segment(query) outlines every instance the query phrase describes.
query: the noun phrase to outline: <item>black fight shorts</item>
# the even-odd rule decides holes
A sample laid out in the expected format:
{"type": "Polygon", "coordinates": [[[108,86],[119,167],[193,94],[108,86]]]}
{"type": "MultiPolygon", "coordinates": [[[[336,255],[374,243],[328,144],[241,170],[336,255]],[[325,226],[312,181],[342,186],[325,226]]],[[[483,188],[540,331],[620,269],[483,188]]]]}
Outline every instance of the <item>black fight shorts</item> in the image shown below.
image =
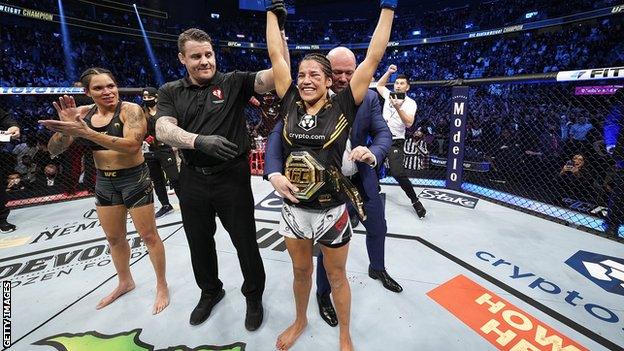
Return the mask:
{"type": "Polygon", "coordinates": [[[116,170],[97,170],[96,184],[95,188],[96,196],[96,206],[112,206],[123,205],[129,209],[148,205],[154,203],[153,194],[153,187],[149,172],[148,166],[144,163],[138,166],[126,169],[116,170]]]}

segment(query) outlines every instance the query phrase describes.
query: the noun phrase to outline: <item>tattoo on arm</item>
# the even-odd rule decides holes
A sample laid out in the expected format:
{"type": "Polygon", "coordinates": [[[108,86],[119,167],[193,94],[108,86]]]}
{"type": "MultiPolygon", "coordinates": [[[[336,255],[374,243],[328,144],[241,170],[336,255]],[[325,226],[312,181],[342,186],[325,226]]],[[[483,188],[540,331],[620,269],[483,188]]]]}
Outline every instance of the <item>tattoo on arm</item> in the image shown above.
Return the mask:
{"type": "Polygon", "coordinates": [[[144,135],[142,133],[138,133],[138,132],[134,134],[134,138],[136,142],[142,143],[144,135]]]}
{"type": "MultiPolygon", "coordinates": [[[[128,109],[126,113],[126,121],[124,133],[124,137],[128,138],[138,143],[142,143],[147,127],[147,122],[144,116],[143,110],[139,106],[135,105],[131,105],[128,109]]],[[[117,140],[113,140],[114,143],[117,140]]]]}
{"type": "Polygon", "coordinates": [[[62,153],[66,150],[73,141],[73,139],[69,136],[64,135],[60,133],[55,133],[48,143],[48,150],[50,154],[53,158],[62,153]]]}
{"type": "Polygon", "coordinates": [[[113,137],[111,141],[113,142],[111,143],[116,143],[118,139],[118,137],[113,137]]]}
{"type": "Polygon", "coordinates": [[[156,139],[170,146],[185,149],[194,149],[194,142],[197,136],[197,134],[190,133],[177,126],[177,119],[173,117],[163,116],[156,121],[156,139]]]}

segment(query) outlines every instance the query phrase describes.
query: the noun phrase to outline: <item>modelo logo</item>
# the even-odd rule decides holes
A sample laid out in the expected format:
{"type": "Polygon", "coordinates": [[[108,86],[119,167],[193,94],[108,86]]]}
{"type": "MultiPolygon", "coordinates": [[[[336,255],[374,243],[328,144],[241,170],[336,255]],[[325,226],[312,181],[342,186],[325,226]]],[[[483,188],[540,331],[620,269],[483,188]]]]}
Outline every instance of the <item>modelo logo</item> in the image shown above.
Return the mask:
{"type": "Polygon", "coordinates": [[[454,205],[461,206],[467,208],[474,209],[478,201],[476,198],[466,197],[455,194],[429,189],[425,189],[419,194],[419,198],[427,199],[442,202],[449,203],[454,205]]]}
{"type": "Polygon", "coordinates": [[[580,250],[564,262],[569,266],[608,292],[624,296],[624,261],[623,259],[580,250]]]}

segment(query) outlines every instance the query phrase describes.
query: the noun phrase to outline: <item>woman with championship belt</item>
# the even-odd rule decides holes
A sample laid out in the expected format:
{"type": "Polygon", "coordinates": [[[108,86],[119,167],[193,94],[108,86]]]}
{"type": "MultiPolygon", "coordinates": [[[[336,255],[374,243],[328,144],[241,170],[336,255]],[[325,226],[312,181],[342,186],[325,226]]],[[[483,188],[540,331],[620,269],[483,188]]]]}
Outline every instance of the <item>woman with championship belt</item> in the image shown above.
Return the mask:
{"type": "Polygon", "coordinates": [[[116,80],[110,71],[102,68],[90,68],[83,73],[80,79],[85,89],[86,95],[92,98],[95,104],[77,107],[74,98],[66,95],[53,104],[58,113],[60,120],[47,120],[38,122],[55,132],[48,144],[49,151],[53,157],[63,152],[78,138],[86,139],[91,147],[97,171],[95,191],[97,212],[100,223],[105,233],[119,281],[117,288],[99,302],[96,308],[101,309],[136,287],[129,269],[130,248],[126,238],[126,220],[128,211],[136,228],[147,249],[157,277],[156,296],[152,314],[160,313],[169,303],[169,296],[165,273],[165,258],[164,247],[157,231],[154,217],[153,190],[148,168],[142,153],[142,144],[146,130],[146,120],[140,105],[120,101],[116,80]]]}
{"type": "MultiPolygon", "coordinates": [[[[349,331],[351,297],[350,288],[346,276],[346,261],[352,230],[345,204],[345,193],[353,191],[343,183],[340,171],[351,126],[355,118],[357,107],[362,103],[376,69],[383,57],[389,38],[397,1],[381,1],[381,14],[364,60],[356,69],[348,87],[339,93],[331,96],[329,90],[332,84],[332,72],[330,62],[323,54],[307,54],[299,64],[296,86],[291,78],[287,52],[282,52],[282,30],[286,16],[286,9],[282,0],[267,1],[267,45],[274,75],[277,95],[282,99],[282,115],[284,126],[281,139],[283,147],[285,163],[284,174],[273,174],[269,179],[272,185],[284,198],[280,228],[293,264],[293,286],[296,309],[296,320],[277,339],[276,346],[278,350],[288,350],[302,333],[307,325],[306,313],[312,281],[311,277],[313,269],[312,256],[314,242],[320,242],[337,312],[340,331],[340,350],[354,350],[349,331]]],[[[347,156],[351,161],[372,163],[374,159],[369,152],[355,149],[347,156]]]]}

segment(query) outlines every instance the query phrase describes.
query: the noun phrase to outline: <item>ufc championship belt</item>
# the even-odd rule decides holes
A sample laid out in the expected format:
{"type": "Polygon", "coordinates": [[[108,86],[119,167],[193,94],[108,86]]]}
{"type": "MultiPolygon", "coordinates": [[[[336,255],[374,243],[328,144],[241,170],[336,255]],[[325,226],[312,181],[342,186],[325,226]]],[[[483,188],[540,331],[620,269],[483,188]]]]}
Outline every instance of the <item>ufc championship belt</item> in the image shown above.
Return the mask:
{"type": "MultiPolygon", "coordinates": [[[[311,201],[315,196],[318,191],[326,186],[329,191],[341,198],[347,198],[355,207],[361,220],[364,221],[366,217],[363,200],[356,187],[335,167],[328,169],[321,164],[312,154],[307,151],[295,151],[290,153],[286,161],[285,168],[285,177],[300,190],[292,193],[296,198],[303,201],[311,201]]],[[[323,203],[325,194],[321,194],[318,198],[319,203],[323,203]]]]}

